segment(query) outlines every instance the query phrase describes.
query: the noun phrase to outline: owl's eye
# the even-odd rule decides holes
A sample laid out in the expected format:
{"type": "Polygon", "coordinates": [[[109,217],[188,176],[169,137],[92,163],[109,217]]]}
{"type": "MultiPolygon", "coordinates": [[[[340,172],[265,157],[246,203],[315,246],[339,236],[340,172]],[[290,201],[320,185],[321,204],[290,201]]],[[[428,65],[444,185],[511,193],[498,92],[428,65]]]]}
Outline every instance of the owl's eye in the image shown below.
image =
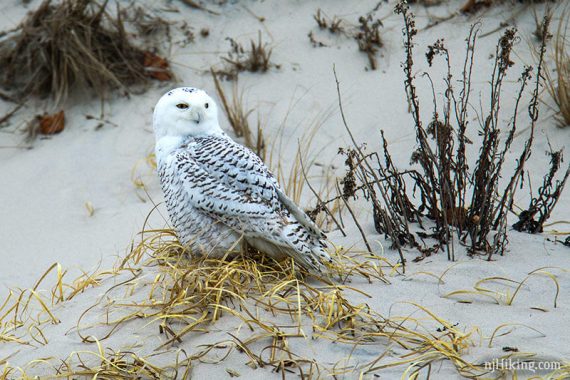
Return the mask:
{"type": "Polygon", "coordinates": [[[186,104],[184,103],[180,103],[175,106],[179,109],[187,109],[189,106],[186,104]]]}
{"type": "Polygon", "coordinates": [[[205,105],[204,105],[206,109],[209,108],[209,103],[205,103],[205,105]]]}

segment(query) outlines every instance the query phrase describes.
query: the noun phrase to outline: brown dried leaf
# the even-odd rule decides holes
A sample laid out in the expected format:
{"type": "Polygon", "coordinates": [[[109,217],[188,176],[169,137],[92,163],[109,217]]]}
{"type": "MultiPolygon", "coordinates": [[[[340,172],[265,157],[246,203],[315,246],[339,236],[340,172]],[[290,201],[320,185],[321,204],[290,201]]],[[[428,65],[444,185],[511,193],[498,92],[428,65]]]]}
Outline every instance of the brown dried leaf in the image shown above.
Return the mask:
{"type": "Polygon", "coordinates": [[[49,135],[60,133],[64,129],[65,125],[65,118],[64,111],[62,110],[57,113],[49,115],[50,114],[45,114],[41,116],[38,116],[40,129],[40,134],[49,135]]]}
{"type": "Polygon", "coordinates": [[[146,70],[146,75],[152,78],[162,81],[168,81],[173,79],[173,76],[169,69],[169,64],[167,60],[149,51],[144,51],[144,60],[143,65],[146,70]]]}

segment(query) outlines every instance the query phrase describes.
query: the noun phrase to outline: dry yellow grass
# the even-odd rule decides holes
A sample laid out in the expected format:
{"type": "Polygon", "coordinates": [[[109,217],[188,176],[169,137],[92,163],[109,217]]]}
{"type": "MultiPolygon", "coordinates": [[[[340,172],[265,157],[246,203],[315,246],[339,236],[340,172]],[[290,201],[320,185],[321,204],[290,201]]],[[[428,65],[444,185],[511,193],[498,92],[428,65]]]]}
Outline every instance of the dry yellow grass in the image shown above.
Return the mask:
{"type": "Polygon", "coordinates": [[[262,128],[259,119],[257,125],[256,132],[253,131],[249,123],[249,117],[254,109],[244,109],[243,92],[238,92],[238,86],[237,79],[232,84],[232,90],[231,99],[228,98],[216,74],[213,70],[211,72],[214,82],[217,94],[221,102],[222,108],[236,136],[244,139],[244,145],[256,153],[264,162],[266,158],[266,146],[262,128]]]}
{"type": "MultiPolygon", "coordinates": [[[[494,338],[505,334],[505,328],[514,329],[516,325],[500,325],[488,339],[475,327],[463,331],[420,304],[408,303],[415,313],[387,318],[364,303],[354,303],[352,294],[371,297],[362,290],[347,284],[363,278],[370,282],[388,282],[385,272],[393,274],[397,271],[386,259],[357,252],[348,252],[338,246],[333,253],[335,263],[329,266],[330,277],[318,278],[297,270],[292,260],[276,261],[257,253],[236,251],[233,259],[192,258],[187,255],[171,230],[148,230],[142,232],[140,240],[113,270],[84,274],[70,283],[65,282],[66,272],[56,263],[44,273],[32,289],[11,294],[0,307],[1,340],[20,345],[49,345],[42,330],[70,315],[59,314],[57,304],[73,299],[90,287],[99,285],[120,274],[130,274],[129,279],[112,286],[95,306],[85,310],[77,322],[77,333],[86,346],[85,350],[72,352],[62,358],[52,357],[35,360],[22,368],[10,367],[8,357],[0,362],[4,366],[0,378],[26,378],[35,371],[62,377],[85,376],[110,379],[131,378],[162,379],[187,377],[197,363],[221,363],[231,356],[240,355],[250,368],[272,368],[276,372],[297,374],[309,380],[349,373],[363,375],[378,374],[387,368],[402,367],[402,378],[413,379],[427,374],[436,361],[449,361],[461,375],[470,378],[484,377],[486,372],[482,363],[473,363],[463,357],[470,349],[486,340],[491,347],[494,338]],[[164,338],[151,355],[142,356],[130,348],[104,347],[104,341],[131,323],[149,332],[158,328],[164,338]],[[296,351],[299,341],[328,340],[346,348],[347,357],[332,365],[319,362],[296,351]],[[176,347],[193,342],[205,332],[220,329],[216,324],[223,316],[228,338],[218,339],[181,351],[176,347]],[[109,331],[99,338],[89,334],[92,325],[82,320],[94,310],[106,316],[102,323],[109,331]],[[365,363],[350,362],[352,349],[370,344],[378,353],[375,359],[365,363]],[[51,277],[55,277],[55,284],[48,293],[38,290],[51,277]]],[[[564,378],[569,372],[567,366],[550,374],[552,379],[564,378]]],[[[427,273],[441,281],[451,267],[439,276],[427,273]]],[[[234,369],[228,368],[228,373],[239,373],[234,369]]],[[[143,337],[146,331],[135,331],[143,337]]]]}

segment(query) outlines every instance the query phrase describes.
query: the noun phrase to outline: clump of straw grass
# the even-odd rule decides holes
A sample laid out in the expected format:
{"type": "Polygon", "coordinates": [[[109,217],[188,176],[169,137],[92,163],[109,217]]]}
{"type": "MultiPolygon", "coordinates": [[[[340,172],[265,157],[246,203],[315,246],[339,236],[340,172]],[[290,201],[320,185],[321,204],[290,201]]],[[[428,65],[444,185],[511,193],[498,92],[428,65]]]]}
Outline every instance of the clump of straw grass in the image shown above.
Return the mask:
{"type": "MultiPolygon", "coordinates": [[[[221,259],[189,257],[171,229],[143,231],[142,240],[121,263],[118,271],[156,270],[156,274],[138,282],[129,281],[129,295],[141,290],[147,295],[135,302],[118,299],[105,304],[105,315],[114,315],[119,306],[124,317],[114,319],[113,331],[126,323],[143,318],[157,323],[165,339],[154,351],[173,348],[206,331],[222,317],[230,316],[241,323],[241,338],[231,334],[232,340],[213,343],[207,347],[223,347],[230,351],[234,349],[246,355],[250,368],[270,367],[279,372],[286,367],[302,376],[315,371],[327,371],[333,374],[341,374],[347,369],[330,368],[309,358],[305,358],[292,351],[293,341],[299,339],[324,339],[347,345],[363,345],[393,342],[403,347],[413,347],[411,356],[406,354],[402,360],[384,363],[384,354],[375,360],[358,368],[364,374],[374,373],[380,369],[408,364],[410,373],[418,372],[433,361],[449,358],[461,372],[470,373],[479,369],[461,358],[461,353],[471,345],[470,338],[474,331],[464,333],[420,305],[413,305],[446,328],[442,334],[418,332],[416,328],[420,321],[409,317],[387,319],[364,303],[352,303],[349,295],[352,291],[369,298],[368,293],[348,285],[351,278],[364,278],[368,280],[388,282],[383,270],[399,271],[382,257],[347,252],[339,248],[333,253],[336,262],[328,267],[332,277],[320,278],[304,272],[299,272],[291,259],[277,261],[256,252],[240,253],[233,259],[221,259]],[[418,366],[418,357],[424,365],[418,366]]],[[[83,341],[97,344],[96,339],[82,332],[81,318],[78,322],[78,331],[83,341]]],[[[203,350],[194,355],[205,355],[203,350]]]]}
{"type": "MultiPolygon", "coordinates": [[[[108,0],[102,3],[92,0],[66,0],[54,5],[51,0],[45,0],[39,7],[23,20],[15,30],[6,33],[0,41],[0,86],[9,92],[14,99],[23,100],[31,95],[51,98],[55,104],[62,104],[68,97],[73,89],[81,87],[92,91],[102,99],[111,89],[120,89],[124,91],[131,86],[143,84],[149,80],[149,69],[154,74],[157,69],[144,67],[145,51],[134,45],[126,30],[119,9],[116,17],[112,16],[107,9],[108,0]]],[[[169,69],[160,68],[163,72],[169,69]]]]}

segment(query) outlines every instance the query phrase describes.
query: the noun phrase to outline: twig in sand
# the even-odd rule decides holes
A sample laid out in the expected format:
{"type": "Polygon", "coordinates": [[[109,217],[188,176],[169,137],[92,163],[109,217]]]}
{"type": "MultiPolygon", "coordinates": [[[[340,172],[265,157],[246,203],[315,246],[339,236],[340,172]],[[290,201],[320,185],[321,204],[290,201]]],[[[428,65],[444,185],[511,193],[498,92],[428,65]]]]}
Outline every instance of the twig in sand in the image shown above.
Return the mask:
{"type": "Polygon", "coordinates": [[[317,192],[313,187],[308,179],[303,162],[301,153],[299,147],[298,151],[298,155],[301,167],[301,169],[304,179],[312,193],[314,194],[317,199],[317,204],[315,210],[319,211],[324,210],[329,216],[341,232],[345,237],[347,236],[343,228],[336,219],[333,214],[317,192]]]}
{"type": "Polygon", "coordinates": [[[4,126],[2,125],[7,122],[24,104],[25,103],[20,103],[7,113],[3,116],[0,119],[0,128],[4,126]]]}
{"type": "MultiPolygon", "coordinates": [[[[340,89],[340,83],[337,76],[335,68],[333,64],[333,73],[335,78],[338,102],[341,118],[346,131],[349,135],[355,149],[358,153],[360,163],[358,166],[364,178],[364,184],[367,185],[367,193],[370,197],[376,210],[384,210],[378,199],[374,190],[367,179],[368,174],[373,178],[373,182],[381,194],[386,204],[389,203],[385,190],[382,185],[380,179],[366,158],[366,156],[356,141],[353,134],[348,125],[344,111],[340,89]]],[[[387,221],[386,226],[387,230],[386,231],[392,238],[393,247],[398,250],[403,268],[405,271],[405,261],[401,247],[401,239],[400,234],[396,234],[394,230],[394,226],[407,225],[407,221],[402,221],[398,216],[391,212],[390,213],[390,217],[398,221],[394,223],[387,221]]],[[[367,247],[370,249],[369,243],[366,243],[367,247]]]]}
{"type": "Polygon", "coordinates": [[[181,0],[183,3],[191,7],[192,8],[205,11],[213,15],[219,16],[221,14],[205,7],[193,0],[181,0]]]}
{"type": "MultiPolygon", "coordinates": [[[[360,224],[355,214],[351,208],[346,198],[345,197],[341,197],[342,200],[350,214],[359,232],[368,251],[368,252],[372,253],[373,251],[360,224]]],[[[340,186],[337,180],[336,187],[338,192],[340,192],[340,186]]]]}

